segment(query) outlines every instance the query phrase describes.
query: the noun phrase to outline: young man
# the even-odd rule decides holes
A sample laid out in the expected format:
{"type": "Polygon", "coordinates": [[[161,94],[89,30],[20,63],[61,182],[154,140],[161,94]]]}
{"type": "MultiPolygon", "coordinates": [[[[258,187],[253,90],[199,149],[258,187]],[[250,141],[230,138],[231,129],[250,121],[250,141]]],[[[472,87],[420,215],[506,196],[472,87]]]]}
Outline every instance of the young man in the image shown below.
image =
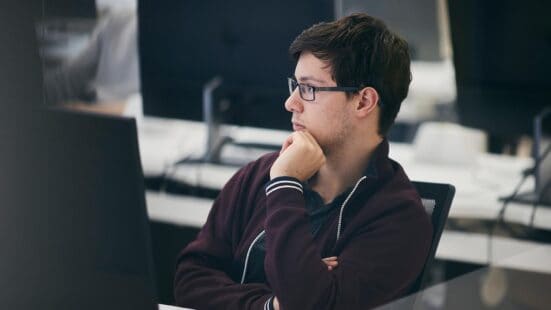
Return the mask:
{"type": "Polygon", "coordinates": [[[179,258],[175,282],[175,296],[178,305],[202,309],[368,309],[404,295],[419,275],[429,251],[432,230],[429,218],[423,208],[419,197],[400,165],[388,158],[388,143],[385,137],[408,91],[410,81],[409,56],[406,42],[390,32],[382,22],[364,14],[355,14],[334,22],[317,24],[300,34],[291,45],[290,52],[297,60],[294,77],[289,79],[290,95],[284,107],[292,113],[293,133],[287,138],[278,154],[269,154],[247,165],[233,176],[217,198],[206,223],[196,239],[186,247],[179,258]]]}

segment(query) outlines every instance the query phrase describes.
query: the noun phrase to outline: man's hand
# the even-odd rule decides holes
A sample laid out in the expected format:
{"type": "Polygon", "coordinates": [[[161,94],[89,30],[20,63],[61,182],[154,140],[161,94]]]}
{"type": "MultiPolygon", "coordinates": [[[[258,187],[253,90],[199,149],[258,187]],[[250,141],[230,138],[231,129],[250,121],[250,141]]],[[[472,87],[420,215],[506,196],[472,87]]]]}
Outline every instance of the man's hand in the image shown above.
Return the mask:
{"type": "Polygon", "coordinates": [[[336,256],[331,257],[323,258],[322,261],[324,263],[327,265],[329,271],[331,271],[336,268],[338,267],[338,261],[336,256]]]}
{"type": "Polygon", "coordinates": [[[316,173],[323,165],[326,159],[321,148],[313,136],[309,133],[305,131],[296,131],[291,134],[284,142],[278,158],[273,164],[271,168],[270,175],[271,179],[282,176],[286,176],[293,177],[301,181],[306,181],[316,173]]]}
{"type": "MultiPolygon", "coordinates": [[[[338,261],[336,256],[331,257],[323,258],[322,261],[324,263],[327,265],[329,271],[330,271],[334,269],[338,266],[338,261]]],[[[275,310],[279,310],[279,302],[277,296],[275,296],[273,302],[273,306],[275,310]]]]}

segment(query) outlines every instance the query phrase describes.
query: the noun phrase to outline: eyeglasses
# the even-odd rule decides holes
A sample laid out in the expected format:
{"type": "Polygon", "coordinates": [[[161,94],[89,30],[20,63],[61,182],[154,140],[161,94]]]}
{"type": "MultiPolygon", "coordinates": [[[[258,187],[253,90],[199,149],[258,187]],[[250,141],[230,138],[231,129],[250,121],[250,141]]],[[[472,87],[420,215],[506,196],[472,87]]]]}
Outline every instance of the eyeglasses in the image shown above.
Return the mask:
{"type": "Polygon", "coordinates": [[[289,92],[291,95],[298,86],[300,96],[303,100],[308,101],[315,101],[315,93],[318,91],[330,91],[351,92],[355,92],[360,89],[357,87],[317,87],[306,84],[298,83],[294,78],[288,77],[288,82],[289,92]]]}

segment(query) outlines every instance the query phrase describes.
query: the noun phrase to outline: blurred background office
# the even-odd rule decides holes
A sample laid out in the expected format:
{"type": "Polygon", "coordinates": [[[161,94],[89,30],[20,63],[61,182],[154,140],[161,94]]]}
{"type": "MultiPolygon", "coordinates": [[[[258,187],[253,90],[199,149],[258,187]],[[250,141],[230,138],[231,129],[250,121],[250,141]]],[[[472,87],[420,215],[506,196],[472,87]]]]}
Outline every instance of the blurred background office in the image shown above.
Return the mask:
{"type": "Polygon", "coordinates": [[[84,0],[82,1],[44,1],[43,15],[37,26],[39,44],[43,63],[45,100],[48,105],[72,104],[111,103],[112,106],[126,100],[140,90],[137,42],[136,1],[104,1],[84,0]]]}
{"type": "MultiPolygon", "coordinates": [[[[467,85],[491,85],[496,92],[506,88],[505,84],[521,80],[513,75],[516,69],[523,70],[523,76],[532,76],[532,85],[540,84],[538,90],[547,86],[541,68],[546,68],[544,52],[532,52],[532,60],[525,59],[521,62],[529,64],[522,69],[517,60],[530,48],[545,50],[545,40],[536,41],[538,37],[545,37],[544,32],[524,31],[524,47],[500,46],[496,43],[510,40],[522,31],[513,23],[516,6],[513,2],[497,5],[491,22],[477,21],[474,15],[458,9],[451,22],[455,22],[455,48],[462,51],[454,57],[450,32],[450,20],[446,0],[422,0],[411,2],[398,0],[378,1],[334,0],[333,5],[334,16],[340,16],[354,12],[367,12],[386,21],[390,28],[405,37],[410,44],[413,78],[409,96],[404,103],[390,138],[394,140],[411,142],[420,123],[432,120],[456,122],[483,130],[488,136],[488,148],[490,152],[529,155],[530,148],[522,138],[533,134],[530,121],[544,106],[545,91],[525,99],[526,109],[512,108],[519,99],[494,99],[503,103],[498,106],[475,104],[477,96],[467,85]],[[462,91],[457,99],[454,61],[466,64],[459,71],[459,82],[462,91]],[[502,34],[494,33],[496,23],[506,28],[502,34]],[[522,124],[513,125],[508,121],[515,115],[522,124]],[[495,114],[493,123],[485,121],[490,113],[495,114]],[[467,39],[466,33],[479,33],[475,38],[467,39]],[[502,116],[493,113],[498,107],[502,109],[502,116]],[[504,59],[515,59],[516,65],[504,59]],[[467,60],[466,54],[474,56],[467,60]]],[[[39,43],[45,78],[45,101],[50,104],[65,102],[121,102],[140,92],[140,82],[137,34],[137,0],[105,1],[82,0],[78,1],[44,0],[42,11],[42,17],[37,26],[39,43]]],[[[518,19],[525,24],[521,29],[547,28],[546,24],[536,18],[518,19]]],[[[148,29],[144,28],[147,45],[162,44],[167,35],[158,34],[161,38],[150,39],[148,29]]],[[[538,10],[539,2],[534,1],[533,5],[515,14],[523,16],[538,10]]],[[[150,24],[156,26],[153,12],[144,12],[143,17],[152,20],[150,24]]],[[[173,26],[171,30],[181,30],[181,36],[191,36],[193,32],[173,26]]],[[[187,23],[187,27],[198,29],[206,25],[187,23]]],[[[488,4],[479,11],[493,9],[495,4],[488,4]]],[[[195,17],[176,10],[176,14],[189,18],[195,17]]],[[[157,56],[146,55],[145,64],[157,56]]],[[[231,44],[230,34],[226,33],[226,45],[231,44]]],[[[177,43],[186,44],[185,39],[173,39],[177,43]]],[[[216,51],[209,51],[208,57],[216,56],[216,51]]],[[[145,53],[154,48],[144,45],[145,53]]],[[[147,10],[158,11],[163,9],[152,7],[147,10]]],[[[169,56],[164,62],[175,62],[169,56]]],[[[209,35],[205,29],[197,32],[209,35]]],[[[194,9],[191,4],[185,9],[194,9]]],[[[181,58],[186,57],[183,49],[181,58]]]]}
{"type": "MultiPolygon", "coordinates": [[[[295,35],[315,22],[331,20],[355,12],[364,12],[380,18],[410,43],[412,78],[409,94],[389,135],[392,157],[402,163],[412,180],[452,183],[458,190],[431,272],[430,283],[436,285],[422,297],[425,307],[442,309],[468,305],[473,308],[548,308],[551,302],[543,289],[551,284],[551,159],[549,155],[551,94],[551,22],[547,16],[551,2],[539,0],[514,1],[378,0],[233,1],[201,0],[44,0],[18,9],[24,20],[9,15],[10,8],[0,10],[8,32],[2,33],[18,55],[18,63],[3,52],[1,84],[4,101],[19,106],[67,106],[80,110],[136,117],[145,182],[160,302],[171,304],[175,254],[193,238],[202,224],[221,186],[243,163],[276,148],[291,130],[289,114],[282,105],[288,94],[286,79],[295,68],[286,51],[295,35]]],[[[16,122],[9,112],[0,114],[0,138],[8,136],[16,122]]],[[[0,145],[0,155],[14,146],[12,139],[0,145]]],[[[5,167],[9,175],[16,176],[15,167],[5,167]]]]}
{"type": "MultiPolygon", "coordinates": [[[[494,116],[494,122],[486,122],[487,116],[496,110],[492,103],[476,104],[476,95],[464,85],[487,85],[494,84],[493,89],[497,92],[520,78],[513,77],[513,68],[505,73],[503,67],[512,67],[511,63],[496,61],[497,50],[482,51],[482,49],[500,49],[499,54],[508,53],[499,58],[518,59],[527,48],[540,48],[531,44],[524,44],[525,49],[499,46],[492,41],[505,41],[515,36],[513,18],[508,12],[515,10],[514,4],[503,4],[497,7],[500,11],[492,15],[493,22],[484,23],[458,10],[452,21],[456,22],[455,47],[465,52],[453,58],[452,43],[450,36],[450,22],[446,0],[422,0],[411,2],[398,0],[374,1],[335,0],[333,4],[335,17],[354,12],[367,12],[386,21],[390,28],[405,37],[410,44],[413,77],[410,93],[403,105],[394,129],[389,136],[391,140],[411,142],[419,125],[423,122],[433,120],[455,122],[483,130],[488,137],[487,148],[489,152],[530,155],[530,140],[522,139],[533,134],[529,123],[533,116],[542,110],[544,93],[522,101],[530,101],[524,109],[512,108],[518,100],[507,99],[499,100],[503,116],[494,116]],[[457,101],[454,61],[466,63],[459,73],[461,93],[457,101]],[[500,21],[510,34],[497,37],[492,26],[500,21]],[[467,30],[458,30],[460,24],[474,33],[476,24],[479,35],[469,41],[466,37],[467,30]],[[521,117],[520,124],[512,126],[510,121],[514,116],[521,117]],[[468,52],[474,53],[478,48],[469,64],[464,56],[468,52]],[[477,67],[475,63],[491,63],[477,67]],[[488,41],[482,46],[482,40],[488,41]],[[466,24],[469,17],[472,21],[466,24]]],[[[116,1],[98,1],[88,0],[74,1],[44,1],[43,17],[38,26],[39,42],[45,77],[45,101],[50,104],[58,104],[62,102],[121,102],[140,92],[140,82],[137,34],[137,2],[132,0],[116,1]]],[[[167,44],[182,44],[181,58],[186,58],[182,45],[189,43],[182,39],[168,40],[166,35],[151,39],[147,27],[142,27],[146,34],[142,39],[148,43],[142,45],[146,67],[156,56],[149,56],[149,49],[170,47],[161,45],[165,39],[167,44]]],[[[538,52],[523,73],[528,77],[531,69],[547,67],[535,65],[543,61],[543,52],[538,52]]],[[[162,31],[180,31],[182,37],[193,35],[193,30],[182,29],[182,24],[162,31]]],[[[143,17],[153,20],[149,23],[155,27],[155,14],[145,11],[143,17]]],[[[525,41],[533,42],[539,34],[528,31],[525,41]]],[[[539,88],[545,87],[544,76],[532,77],[534,83],[543,83],[539,88]]],[[[544,22],[526,18],[523,23],[530,22],[536,27],[544,22]]],[[[168,56],[163,62],[179,65],[170,55],[163,55],[168,56]]],[[[197,29],[206,25],[187,23],[186,27],[197,29]]],[[[173,15],[182,14],[182,18],[195,18],[177,10],[173,15]]],[[[216,58],[216,51],[209,51],[206,57],[216,58]]],[[[226,106],[223,114],[237,113],[226,106]]],[[[226,33],[226,47],[230,44],[230,34],[226,33]]],[[[210,35],[206,29],[194,32],[210,35]]],[[[152,7],[147,10],[158,11],[163,9],[152,7]]],[[[165,75],[182,73],[164,71],[165,75]]],[[[236,63],[235,67],[243,66],[242,61],[236,63]]],[[[182,9],[194,9],[192,4],[182,9]]],[[[526,14],[536,10],[524,9],[526,14]]],[[[527,29],[533,25],[525,25],[523,29],[527,29]]],[[[193,114],[192,119],[201,118],[193,114]]],[[[145,96],[152,94],[146,90],[145,96]]]]}

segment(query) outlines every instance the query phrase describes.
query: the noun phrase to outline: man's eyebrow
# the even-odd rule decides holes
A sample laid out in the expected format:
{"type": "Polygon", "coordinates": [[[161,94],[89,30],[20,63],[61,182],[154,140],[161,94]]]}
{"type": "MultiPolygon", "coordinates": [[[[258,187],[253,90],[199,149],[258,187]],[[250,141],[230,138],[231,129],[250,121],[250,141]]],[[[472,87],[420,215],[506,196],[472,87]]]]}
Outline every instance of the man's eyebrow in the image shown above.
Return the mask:
{"type": "Polygon", "coordinates": [[[296,79],[297,81],[302,82],[311,82],[311,81],[320,83],[321,84],[328,84],[327,82],[316,78],[311,76],[301,76],[301,77],[296,79]]]}

